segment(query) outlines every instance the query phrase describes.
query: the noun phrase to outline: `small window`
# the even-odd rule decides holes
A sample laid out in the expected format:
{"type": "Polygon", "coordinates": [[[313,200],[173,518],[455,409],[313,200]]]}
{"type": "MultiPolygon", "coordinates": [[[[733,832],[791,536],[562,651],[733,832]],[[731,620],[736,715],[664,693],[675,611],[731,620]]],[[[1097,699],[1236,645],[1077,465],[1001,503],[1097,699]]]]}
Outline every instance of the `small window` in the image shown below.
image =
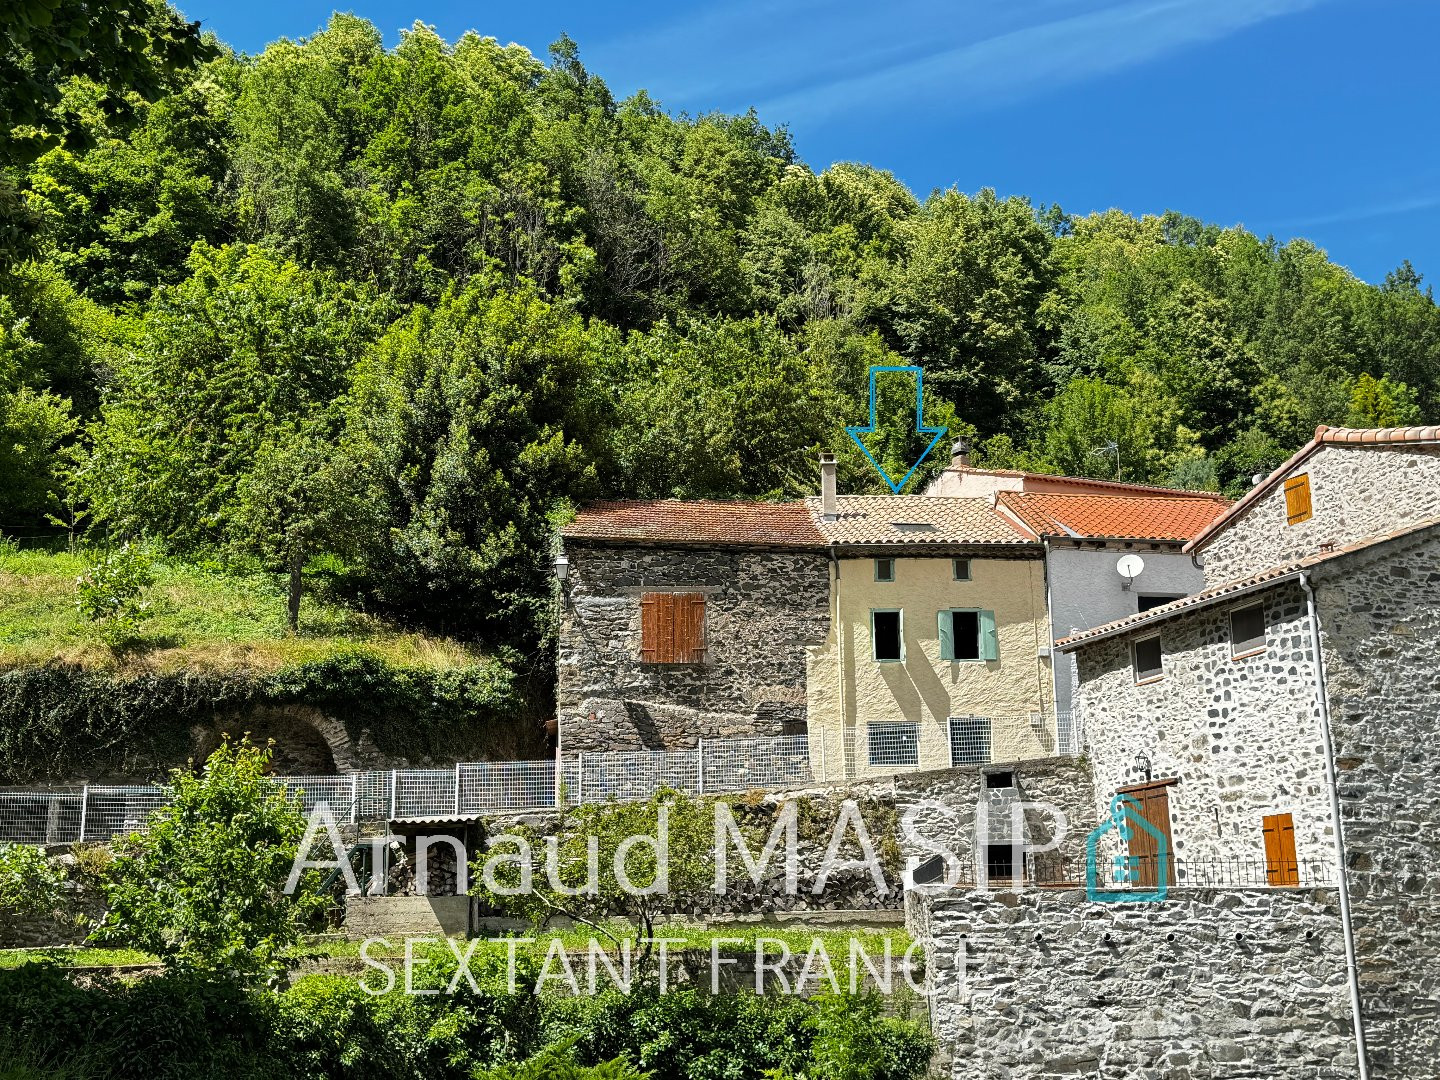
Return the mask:
{"type": "Polygon", "coordinates": [[[981,764],[989,762],[991,758],[991,727],[989,718],[965,717],[951,717],[949,721],[951,757],[952,765],[981,764]]]}
{"type": "Polygon", "coordinates": [[[941,659],[953,661],[998,661],[998,643],[994,613],[988,610],[966,609],[942,610],[938,615],[938,631],[941,659]]]}
{"type": "Polygon", "coordinates": [[[1135,681],[1140,682],[1160,677],[1163,673],[1162,659],[1163,655],[1160,635],[1137,640],[1133,646],[1133,661],[1135,681]]]}
{"type": "Polygon", "coordinates": [[[952,560],[952,572],[953,580],[960,581],[967,581],[971,580],[971,560],[967,559],[956,558],[952,560]]]}
{"type": "Polygon", "coordinates": [[[1238,656],[1263,650],[1266,646],[1266,624],[1263,604],[1256,604],[1232,610],[1230,614],[1230,628],[1232,651],[1232,656],[1238,656]]]}
{"type": "Polygon", "coordinates": [[[1166,594],[1164,595],[1142,595],[1137,597],[1138,612],[1144,612],[1160,606],[1184,598],[1178,594],[1166,594]]]}
{"type": "Polygon", "coordinates": [[[1284,486],[1287,514],[1287,524],[1294,525],[1310,519],[1313,513],[1311,492],[1308,473],[1287,480],[1284,486]]]}
{"type": "Polygon", "coordinates": [[[867,725],[868,745],[868,761],[871,766],[919,766],[919,750],[918,746],[919,724],[914,722],[872,722],[867,725]]]}
{"type": "Polygon", "coordinates": [[[1013,771],[1005,771],[985,774],[985,788],[990,789],[1009,789],[1015,787],[1013,771]]]}
{"type": "Polygon", "coordinates": [[[880,582],[893,582],[895,578],[895,560],[891,558],[874,560],[875,581],[880,582]]]}
{"type": "Polygon", "coordinates": [[[988,844],[984,846],[986,873],[986,881],[992,884],[1011,883],[1014,875],[1014,846],[1010,844],[988,844]]]}
{"type": "Polygon", "coordinates": [[[902,616],[900,610],[892,611],[875,611],[871,613],[873,657],[876,661],[899,661],[903,659],[902,616]]]}

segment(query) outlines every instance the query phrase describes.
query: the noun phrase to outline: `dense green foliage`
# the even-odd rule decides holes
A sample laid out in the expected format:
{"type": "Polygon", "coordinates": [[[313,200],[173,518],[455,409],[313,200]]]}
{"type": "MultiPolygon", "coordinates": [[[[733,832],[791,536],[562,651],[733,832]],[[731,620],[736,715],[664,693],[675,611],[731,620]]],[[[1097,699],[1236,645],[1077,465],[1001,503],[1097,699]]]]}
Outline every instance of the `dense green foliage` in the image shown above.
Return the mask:
{"type": "MultiPolygon", "coordinates": [[[[1285,244],[1171,213],[1137,219],[1118,210],[1079,218],[1019,198],[945,190],[919,200],[885,171],[842,162],[816,174],[756,115],[673,117],[643,93],[619,102],[563,39],[547,61],[471,33],[450,44],[418,24],[391,50],[369,22],[339,14],[320,33],[245,58],[222,51],[174,74],[166,95],[136,83],[133,126],[99,104],[108,83],[74,78],[57,91],[83,133],[10,173],[38,227],[33,256],[0,284],[0,526],[35,527],[50,518],[115,542],[145,537],[185,557],[220,556],[286,575],[292,613],[310,568],[325,561],[352,604],[537,659],[554,614],[546,574],[551,530],[575,502],[592,496],[794,496],[815,488],[815,450],[839,450],[847,490],[884,490],[843,427],[866,422],[866,370],[874,364],[921,364],[928,373],[926,419],[975,439],[980,463],[1238,491],[1297,447],[1320,422],[1386,426],[1432,417],[1440,403],[1440,310],[1407,262],[1378,286],[1361,282],[1302,239],[1285,244]]],[[[926,443],[913,434],[913,389],[883,383],[881,425],[866,446],[897,476],[926,443]]],[[[913,491],[942,462],[944,445],[911,482],[913,491]]]]}
{"type": "Polygon", "coordinates": [[[11,917],[51,913],[60,909],[65,876],[63,871],[48,858],[43,848],[26,844],[4,843],[0,845],[0,916],[11,917]]]}
{"type": "Polygon", "coordinates": [[[146,830],[124,840],[106,874],[107,911],[91,938],[98,942],[134,948],[159,956],[168,970],[245,979],[273,976],[283,969],[283,953],[297,943],[305,920],[317,910],[320,900],[313,874],[289,880],[306,822],[298,801],[268,779],[269,751],[246,743],[225,742],[211,754],[198,774],[179,768],[172,773],[166,805],[151,813],[146,830]]]}
{"type": "MultiPolygon", "coordinates": [[[[704,994],[688,990],[661,995],[604,993],[588,998],[533,994],[523,981],[512,995],[503,985],[503,971],[474,969],[480,992],[463,987],[458,994],[369,996],[350,977],[308,976],[280,994],[244,989],[235,983],[174,974],[126,983],[91,974],[79,980],[50,965],[32,964],[0,973],[0,1047],[7,1061],[30,1067],[22,1077],[59,1075],[78,1080],[179,1080],[222,1076],[230,1080],[419,1080],[669,1080],[760,1080],[767,1076],[813,1080],[909,1080],[923,1075],[933,1043],[918,1022],[883,1016],[873,996],[802,998],[704,994]]],[[[444,989],[451,972],[429,968],[416,970],[417,989],[444,989]]]]}

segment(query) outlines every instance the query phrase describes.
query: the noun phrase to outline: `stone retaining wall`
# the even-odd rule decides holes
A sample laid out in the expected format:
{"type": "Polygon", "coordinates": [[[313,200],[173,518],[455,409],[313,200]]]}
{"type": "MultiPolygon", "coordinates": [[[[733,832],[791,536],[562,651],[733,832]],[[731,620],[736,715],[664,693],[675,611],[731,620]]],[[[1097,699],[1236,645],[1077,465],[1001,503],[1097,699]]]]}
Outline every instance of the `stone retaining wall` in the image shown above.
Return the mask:
{"type": "Polygon", "coordinates": [[[927,942],[936,994],[931,1003],[934,1033],[953,1058],[949,1074],[957,1079],[1047,1080],[1082,1076],[1155,1080],[1233,1080],[1276,1077],[1310,1080],[1349,1080],[1357,1075],[1337,897],[1332,891],[1276,890],[1233,892],[1173,890],[1165,902],[1152,904],[1090,903],[1079,890],[910,895],[911,932],[927,942]]]}

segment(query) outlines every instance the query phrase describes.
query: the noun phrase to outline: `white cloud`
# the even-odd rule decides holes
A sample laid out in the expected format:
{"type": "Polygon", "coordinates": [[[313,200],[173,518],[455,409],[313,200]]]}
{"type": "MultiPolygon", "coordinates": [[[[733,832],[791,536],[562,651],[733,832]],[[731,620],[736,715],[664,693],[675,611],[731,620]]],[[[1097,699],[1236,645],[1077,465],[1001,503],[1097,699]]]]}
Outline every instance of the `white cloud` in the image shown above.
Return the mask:
{"type": "MultiPolygon", "coordinates": [[[[1326,0],[1138,0],[1000,33],[846,77],[819,80],[794,91],[773,97],[758,106],[765,116],[783,122],[814,119],[867,106],[891,106],[923,97],[944,99],[952,112],[973,112],[1156,59],[1180,49],[1214,41],[1261,22],[1314,7],[1326,0]]],[[[930,42],[945,38],[950,28],[936,28],[930,42]]]]}

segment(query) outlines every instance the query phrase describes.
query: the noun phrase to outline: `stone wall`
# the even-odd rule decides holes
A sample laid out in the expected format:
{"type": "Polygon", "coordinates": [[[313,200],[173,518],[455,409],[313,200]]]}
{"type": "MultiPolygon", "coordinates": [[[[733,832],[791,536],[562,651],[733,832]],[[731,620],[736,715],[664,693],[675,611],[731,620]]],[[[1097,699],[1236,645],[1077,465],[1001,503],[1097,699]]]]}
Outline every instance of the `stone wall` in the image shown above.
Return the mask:
{"type": "Polygon", "coordinates": [[[1169,789],[1174,849],[1182,873],[1188,860],[1201,870],[1216,859],[1241,860],[1240,870],[1264,884],[1263,816],[1290,812],[1294,823],[1297,855],[1303,862],[1332,867],[1335,861],[1331,806],[1325,783],[1324,738],[1320,723],[1316,668],[1302,590],[1292,581],[1221,604],[1180,613],[1140,631],[1097,641],[1076,650],[1080,677],[1079,704],[1102,817],[1115,790],[1148,779],[1134,764],[1142,753],[1150,762],[1150,779],[1178,779],[1169,789]],[[1267,643],[1264,653],[1232,659],[1228,612],[1258,602],[1265,604],[1267,643]],[[1162,637],[1163,676],[1136,684],[1130,645],[1158,629],[1162,637]]]}
{"type": "Polygon", "coordinates": [[[1092,904],[1078,891],[911,894],[911,932],[927,942],[933,1031],[951,1057],[950,1076],[1038,1080],[1081,1077],[1181,1080],[1276,1077],[1310,1080],[1345,1080],[1357,1076],[1337,899],[1331,892],[1275,889],[1223,893],[1175,889],[1163,904],[1092,904]]]}
{"type": "Polygon", "coordinates": [[[559,639],[557,689],[561,750],[566,755],[611,751],[691,749],[699,739],[765,737],[806,732],[806,648],[824,641],[829,619],[829,567],[824,554],[590,546],[570,541],[566,548],[571,568],[559,639]],[[641,664],[640,659],[640,595],[652,591],[696,591],[706,595],[706,657],[701,664],[641,664]]]}
{"type": "Polygon", "coordinates": [[[1313,515],[1307,522],[1288,525],[1283,481],[1200,550],[1208,584],[1236,579],[1271,566],[1314,554],[1327,542],[1339,546],[1369,537],[1385,535],[1405,525],[1440,516],[1440,448],[1326,445],[1286,476],[1309,474],[1313,515]]]}
{"type": "MultiPolygon", "coordinates": [[[[1083,881],[1086,836],[1096,823],[1094,790],[1088,764],[1073,758],[1048,758],[903,774],[894,779],[896,814],[903,820],[907,814],[921,835],[941,842],[973,871],[976,861],[978,805],[986,800],[990,842],[1001,844],[1012,840],[1010,800],[1056,808],[1058,814],[1036,807],[1022,808],[1026,844],[1038,849],[1053,849],[1037,854],[1038,870],[1049,880],[1083,881]],[[987,787],[987,777],[1008,773],[1014,784],[1010,789],[987,787]]],[[[916,844],[901,835],[901,852],[907,857],[925,857],[916,844]]]]}
{"type": "Polygon", "coordinates": [[[1434,1077],[1440,1052],[1440,827],[1440,750],[1437,746],[1437,719],[1440,713],[1440,544],[1432,532],[1351,556],[1316,574],[1316,595],[1321,619],[1351,900],[1367,1040],[1374,1077],[1434,1077]]]}

